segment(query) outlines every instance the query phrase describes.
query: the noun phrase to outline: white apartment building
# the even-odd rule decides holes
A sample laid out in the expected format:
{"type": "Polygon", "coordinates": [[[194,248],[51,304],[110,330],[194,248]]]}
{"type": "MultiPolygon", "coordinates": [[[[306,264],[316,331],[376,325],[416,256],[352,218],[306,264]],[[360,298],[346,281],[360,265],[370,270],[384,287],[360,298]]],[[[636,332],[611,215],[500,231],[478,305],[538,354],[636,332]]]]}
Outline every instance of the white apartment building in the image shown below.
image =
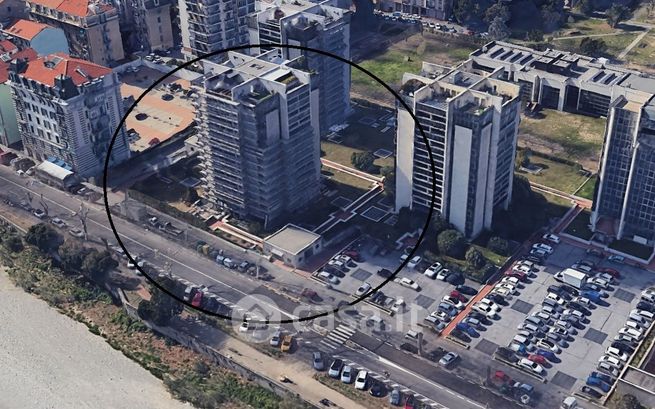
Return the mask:
{"type": "Polygon", "coordinates": [[[412,116],[399,104],[397,113],[396,210],[406,207],[418,210],[430,207],[433,190],[435,198],[433,209],[448,220],[467,237],[473,237],[491,227],[494,209],[499,208],[507,209],[511,199],[514,164],[518,127],[520,120],[519,87],[508,82],[486,77],[472,69],[467,72],[459,69],[448,70],[424,62],[422,75],[404,74],[401,94],[404,100],[411,108],[425,132],[434,162],[435,174],[433,178],[427,146],[412,116]]]}
{"type": "Polygon", "coordinates": [[[279,57],[275,50],[256,57],[230,51],[223,63],[205,63],[206,78],[199,108],[199,133],[198,142],[204,166],[204,183],[208,198],[219,207],[225,207],[243,217],[259,220],[267,226],[304,207],[319,195],[320,169],[320,147],[318,131],[318,91],[314,83],[314,75],[297,68],[298,61],[288,61],[279,57]]]}
{"type": "MultiPolygon", "coordinates": [[[[111,138],[122,117],[122,102],[117,75],[108,68],[58,53],[36,59],[32,61],[16,60],[10,64],[9,79],[19,127],[25,153],[38,161],[50,161],[75,172],[85,178],[98,176],[102,173],[111,138]]],[[[111,151],[111,165],[117,164],[129,158],[129,149],[123,128],[111,151]]]]}

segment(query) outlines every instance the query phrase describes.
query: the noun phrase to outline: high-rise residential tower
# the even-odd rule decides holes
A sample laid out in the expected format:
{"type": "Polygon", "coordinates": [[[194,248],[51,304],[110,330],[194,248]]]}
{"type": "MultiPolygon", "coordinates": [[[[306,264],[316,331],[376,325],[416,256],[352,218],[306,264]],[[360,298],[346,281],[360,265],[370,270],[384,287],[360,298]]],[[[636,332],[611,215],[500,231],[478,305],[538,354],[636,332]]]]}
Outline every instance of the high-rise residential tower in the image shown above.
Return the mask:
{"type": "Polygon", "coordinates": [[[618,88],[614,89],[613,101],[610,105],[599,174],[591,219],[592,230],[605,236],[606,241],[613,239],[626,239],[651,246],[655,244],[655,99],[653,93],[618,88]]]}
{"type": "MultiPolygon", "coordinates": [[[[122,102],[117,75],[108,68],[62,54],[53,54],[31,61],[15,60],[10,64],[9,77],[19,128],[25,153],[38,161],[50,161],[75,172],[82,177],[94,177],[102,173],[109,144],[122,116],[122,102]]],[[[129,158],[129,150],[124,130],[120,131],[111,152],[110,164],[117,164],[129,158]]]]}
{"type": "Polygon", "coordinates": [[[320,151],[318,131],[318,97],[313,75],[298,66],[302,61],[287,61],[280,58],[274,50],[257,57],[231,52],[222,64],[207,63],[203,95],[199,104],[200,118],[199,144],[203,150],[201,154],[204,163],[205,183],[208,198],[218,206],[226,207],[240,216],[258,220],[268,225],[305,206],[318,195],[320,178],[320,151]]]}
{"type": "Polygon", "coordinates": [[[435,195],[434,210],[438,212],[468,237],[474,237],[491,226],[494,209],[500,208],[507,209],[511,199],[515,152],[519,120],[519,87],[507,82],[483,76],[471,70],[467,72],[457,69],[443,73],[442,68],[424,62],[422,75],[405,74],[401,94],[404,100],[411,108],[425,132],[434,161],[435,175],[433,180],[427,147],[418,126],[409,114],[400,104],[398,110],[396,173],[396,210],[405,207],[418,210],[429,208],[433,189],[435,195]]]}
{"type": "Polygon", "coordinates": [[[244,45],[249,44],[247,22],[248,14],[255,12],[255,0],[179,0],[180,29],[182,33],[183,53],[189,59],[237,45],[244,45]]]}
{"type": "MultiPolygon", "coordinates": [[[[263,10],[250,17],[249,26],[251,43],[267,44],[276,43],[295,45],[321,50],[349,60],[350,56],[350,23],[352,15],[351,11],[323,4],[318,4],[303,0],[278,4],[262,4],[263,10]]],[[[296,49],[283,48],[278,51],[285,59],[293,59],[301,55],[307,59],[307,65],[310,70],[317,73],[317,82],[319,90],[320,129],[321,135],[326,134],[331,126],[344,123],[350,109],[350,65],[328,56],[296,49]]]]}

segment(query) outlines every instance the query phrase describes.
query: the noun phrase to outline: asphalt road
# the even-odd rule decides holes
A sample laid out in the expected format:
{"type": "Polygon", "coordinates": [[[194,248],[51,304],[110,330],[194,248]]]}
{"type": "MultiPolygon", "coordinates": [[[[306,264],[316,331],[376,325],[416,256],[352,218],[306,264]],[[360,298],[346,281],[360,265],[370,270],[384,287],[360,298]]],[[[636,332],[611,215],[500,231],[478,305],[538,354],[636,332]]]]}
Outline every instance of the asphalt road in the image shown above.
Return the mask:
{"type": "MultiPolygon", "coordinates": [[[[262,282],[219,266],[212,261],[164,237],[119,218],[114,218],[114,222],[124,242],[132,254],[148,254],[156,264],[170,263],[173,273],[194,283],[206,285],[218,295],[238,305],[243,305],[244,300],[256,300],[261,307],[277,314],[282,318],[296,318],[307,313],[307,308],[298,310],[299,304],[283,295],[264,286],[262,282]]],[[[448,408],[474,409],[484,407],[474,401],[489,403],[490,407],[512,408],[516,405],[466,380],[453,375],[423,360],[409,356],[387,344],[382,343],[360,332],[354,337],[363,347],[356,350],[344,346],[337,352],[364,366],[400,374],[409,387],[448,408]]],[[[2,194],[17,202],[24,199],[26,189],[32,192],[34,208],[38,206],[39,197],[42,193],[49,207],[49,215],[60,217],[73,227],[76,219],[70,215],[80,208],[81,198],[16,175],[10,168],[0,166],[0,183],[2,194]]],[[[90,239],[101,237],[115,242],[103,207],[91,204],[87,222],[90,239]]],[[[272,271],[277,285],[297,289],[307,286],[316,289],[321,286],[288,271],[272,271]]],[[[304,333],[311,345],[319,346],[321,338],[318,334],[309,331],[304,333]]],[[[336,302],[335,293],[320,289],[328,301],[336,302]]],[[[302,352],[298,357],[309,362],[302,352]]]]}

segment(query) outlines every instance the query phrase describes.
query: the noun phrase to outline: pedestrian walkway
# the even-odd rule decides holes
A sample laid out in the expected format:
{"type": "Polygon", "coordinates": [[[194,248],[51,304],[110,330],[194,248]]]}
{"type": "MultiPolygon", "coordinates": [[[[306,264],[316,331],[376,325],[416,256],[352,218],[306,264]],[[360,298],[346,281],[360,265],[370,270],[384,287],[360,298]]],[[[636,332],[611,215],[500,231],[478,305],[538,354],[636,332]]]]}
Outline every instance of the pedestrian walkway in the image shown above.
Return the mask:
{"type": "Polygon", "coordinates": [[[335,330],[330,331],[324,339],[320,341],[320,344],[332,350],[336,350],[348,340],[356,331],[356,330],[347,325],[341,324],[334,329],[335,330]]]}
{"type": "Polygon", "coordinates": [[[620,60],[624,59],[631,50],[650,32],[650,27],[643,32],[636,38],[618,55],[618,59],[620,60]]]}

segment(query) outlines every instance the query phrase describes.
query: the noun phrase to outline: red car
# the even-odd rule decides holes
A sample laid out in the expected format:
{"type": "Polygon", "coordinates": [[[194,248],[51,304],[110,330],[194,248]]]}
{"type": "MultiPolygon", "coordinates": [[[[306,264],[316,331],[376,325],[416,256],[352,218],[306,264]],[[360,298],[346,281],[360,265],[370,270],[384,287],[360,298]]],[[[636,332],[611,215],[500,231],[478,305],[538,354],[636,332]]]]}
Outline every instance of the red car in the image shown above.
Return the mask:
{"type": "Polygon", "coordinates": [[[521,271],[511,270],[507,270],[504,274],[505,276],[514,277],[520,280],[521,281],[525,281],[527,278],[527,274],[521,271]]]}
{"type": "Polygon", "coordinates": [[[543,365],[547,362],[546,358],[543,356],[535,354],[532,354],[528,356],[528,360],[529,360],[538,364],[543,365]]]}
{"type": "Polygon", "coordinates": [[[191,304],[195,307],[200,307],[202,301],[202,297],[203,295],[201,291],[198,291],[193,297],[191,304]]]}
{"type": "Polygon", "coordinates": [[[611,268],[599,268],[598,271],[602,273],[605,273],[610,275],[616,279],[620,279],[621,277],[620,273],[616,270],[611,268]]]}
{"type": "Polygon", "coordinates": [[[415,409],[415,399],[413,395],[408,395],[405,401],[404,409],[415,409]]]}
{"type": "Polygon", "coordinates": [[[344,251],[343,254],[350,257],[355,261],[357,262],[361,262],[362,260],[361,256],[359,252],[354,250],[346,250],[348,251],[344,251]]]}
{"type": "Polygon", "coordinates": [[[453,290],[452,292],[451,290],[450,296],[464,303],[468,302],[468,299],[458,291],[457,290],[453,290]]]}

